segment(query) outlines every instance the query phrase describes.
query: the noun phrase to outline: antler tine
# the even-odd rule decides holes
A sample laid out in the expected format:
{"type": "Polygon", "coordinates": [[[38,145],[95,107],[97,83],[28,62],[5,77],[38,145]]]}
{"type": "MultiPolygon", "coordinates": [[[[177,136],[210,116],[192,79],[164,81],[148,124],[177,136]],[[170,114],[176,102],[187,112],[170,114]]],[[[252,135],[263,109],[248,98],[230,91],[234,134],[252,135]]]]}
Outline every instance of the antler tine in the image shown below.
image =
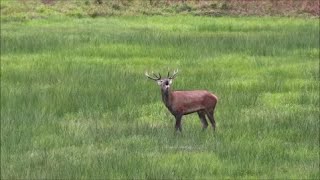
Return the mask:
{"type": "Polygon", "coordinates": [[[168,70],[167,78],[170,78],[170,72],[168,70]]]}
{"type": "Polygon", "coordinates": [[[169,76],[169,79],[174,79],[177,73],[178,73],[178,69],[176,70],[174,70],[173,74],[170,78],[169,76]]]}
{"type": "MultiPolygon", "coordinates": [[[[157,80],[161,79],[161,76],[159,77],[157,76],[153,72],[152,73],[155,77],[152,77],[147,72],[145,72],[145,76],[147,76],[150,79],[157,81],[157,80]],[[155,78],[156,77],[156,78],[155,78]]],[[[160,74],[159,75],[160,75],[160,74]]]]}
{"type": "Polygon", "coordinates": [[[159,72],[157,76],[156,74],[152,72],[152,73],[156,78],[161,79],[161,76],[159,72]]]}

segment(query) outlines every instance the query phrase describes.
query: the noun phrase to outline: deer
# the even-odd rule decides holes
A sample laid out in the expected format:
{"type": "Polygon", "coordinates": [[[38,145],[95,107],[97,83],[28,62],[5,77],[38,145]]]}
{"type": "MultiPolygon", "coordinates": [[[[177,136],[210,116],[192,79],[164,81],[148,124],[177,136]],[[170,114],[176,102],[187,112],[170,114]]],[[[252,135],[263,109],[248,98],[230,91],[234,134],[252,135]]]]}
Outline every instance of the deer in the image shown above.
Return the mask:
{"type": "Polygon", "coordinates": [[[213,129],[215,132],[216,125],[214,117],[214,111],[218,101],[218,97],[206,90],[179,91],[174,91],[171,89],[171,85],[178,72],[177,68],[170,77],[170,71],[166,78],[162,78],[160,73],[156,74],[152,72],[152,76],[147,72],[145,72],[145,76],[152,80],[156,81],[159,86],[161,90],[162,100],[164,104],[170,112],[175,118],[176,122],[175,123],[175,132],[179,131],[182,132],[181,120],[184,115],[186,115],[197,112],[198,115],[202,124],[202,129],[204,130],[208,127],[208,123],[206,117],[209,119],[213,129]]]}

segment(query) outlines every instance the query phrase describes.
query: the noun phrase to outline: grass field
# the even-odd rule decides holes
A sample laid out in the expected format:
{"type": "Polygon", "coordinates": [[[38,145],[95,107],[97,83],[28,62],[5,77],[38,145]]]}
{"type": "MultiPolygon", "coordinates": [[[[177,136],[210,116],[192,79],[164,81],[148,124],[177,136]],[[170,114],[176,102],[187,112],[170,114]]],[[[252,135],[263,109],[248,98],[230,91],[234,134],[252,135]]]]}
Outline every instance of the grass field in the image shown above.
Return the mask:
{"type": "Polygon", "coordinates": [[[38,19],[21,22],[9,21],[1,24],[1,179],[37,179],[42,178],[62,179],[71,178],[98,179],[146,179],[157,178],[165,179],[258,178],[287,178],[316,179],[320,178],[319,169],[319,27],[318,19],[267,17],[220,18],[181,16],[170,17],[154,16],[139,16],[135,17],[81,18],[60,18],[38,19]],[[215,133],[210,128],[202,133],[200,121],[196,115],[185,116],[183,120],[183,133],[174,135],[174,119],[162,103],[159,87],[143,75],[145,70],[163,73],[179,68],[180,72],[173,84],[173,89],[206,89],[216,94],[219,98],[216,114],[217,129],[215,133]]]}

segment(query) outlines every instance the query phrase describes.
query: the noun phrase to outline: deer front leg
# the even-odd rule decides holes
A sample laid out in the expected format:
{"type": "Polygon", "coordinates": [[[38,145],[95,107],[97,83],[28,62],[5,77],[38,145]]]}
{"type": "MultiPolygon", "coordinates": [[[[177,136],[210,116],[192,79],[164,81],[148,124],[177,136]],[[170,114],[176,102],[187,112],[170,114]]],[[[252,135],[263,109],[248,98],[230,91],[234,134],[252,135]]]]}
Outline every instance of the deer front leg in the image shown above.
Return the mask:
{"type": "Polygon", "coordinates": [[[175,130],[178,131],[178,129],[181,133],[182,131],[181,122],[182,116],[180,115],[176,115],[175,118],[176,119],[175,130]]]}

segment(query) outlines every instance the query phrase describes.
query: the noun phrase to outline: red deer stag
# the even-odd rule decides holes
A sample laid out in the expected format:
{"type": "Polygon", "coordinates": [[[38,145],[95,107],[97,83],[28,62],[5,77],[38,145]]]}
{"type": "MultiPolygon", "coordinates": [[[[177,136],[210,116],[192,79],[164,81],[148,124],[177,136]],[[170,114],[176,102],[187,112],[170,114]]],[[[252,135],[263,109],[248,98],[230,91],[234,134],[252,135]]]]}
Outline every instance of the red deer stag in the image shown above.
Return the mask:
{"type": "Polygon", "coordinates": [[[161,88],[162,99],[165,105],[175,118],[176,122],[175,127],[176,131],[182,131],[181,122],[182,116],[192,113],[197,112],[200,119],[202,123],[203,129],[206,129],[208,125],[205,115],[207,116],[211,123],[214,131],[215,129],[214,110],[217,103],[218,98],[213,94],[205,90],[183,91],[172,91],[170,87],[172,81],[178,73],[178,70],[174,71],[172,76],[168,73],[167,78],[161,78],[161,74],[157,75],[152,72],[153,76],[150,76],[146,71],[145,75],[150,79],[156,81],[161,88]]]}

